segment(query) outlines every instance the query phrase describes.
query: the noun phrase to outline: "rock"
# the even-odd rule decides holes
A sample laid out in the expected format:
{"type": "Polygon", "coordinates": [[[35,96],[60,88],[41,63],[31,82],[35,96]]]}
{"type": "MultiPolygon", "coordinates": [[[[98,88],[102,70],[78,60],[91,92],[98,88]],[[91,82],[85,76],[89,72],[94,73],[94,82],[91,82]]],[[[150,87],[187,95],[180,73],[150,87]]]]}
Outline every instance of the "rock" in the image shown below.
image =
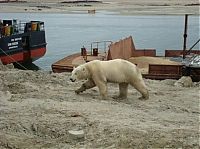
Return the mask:
{"type": "Polygon", "coordinates": [[[6,100],[10,100],[12,98],[12,94],[8,91],[0,91],[0,98],[6,100]]]}
{"type": "Polygon", "coordinates": [[[15,68],[14,67],[14,65],[13,64],[9,64],[5,65],[0,61],[0,71],[5,71],[11,69],[15,68]]]}
{"type": "Polygon", "coordinates": [[[68,131],[70,139],[75,140],[83,140],[85,135],[83,130],[70,130],[68,131]]]}
{"type": "Polygon", "coordinates": [[[175,86],[180,87],[192,87],[193,85],[193,84],[192,80],[190,76],[182,76],[179,80],[174,83],[175,86]]]}
{"type": "Polygon", "coordinates": [[[9,69],[14,69],[14,65],[12,64],[8,64],[5,66],[9,69]]]}
{"type": "Polygon", "coordinates": [[[4,90],[4,86],[5,86],[3,81],[0,77],[0,91],[3,91],[4,90]]]}
{"type": "Polygon", "coordinates": [[[37,132],[38,129],[36,124],[33,123],[31,126],[32,131],[37,132]]]}

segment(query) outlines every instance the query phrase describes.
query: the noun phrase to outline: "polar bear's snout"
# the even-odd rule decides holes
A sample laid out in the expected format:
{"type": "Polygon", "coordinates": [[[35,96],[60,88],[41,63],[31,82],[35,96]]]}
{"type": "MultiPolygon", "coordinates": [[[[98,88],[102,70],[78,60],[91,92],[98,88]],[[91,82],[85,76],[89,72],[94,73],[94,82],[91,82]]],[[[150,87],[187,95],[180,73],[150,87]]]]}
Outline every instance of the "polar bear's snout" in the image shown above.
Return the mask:
{"type": "Polygon", "coordinates": [[[70,79],[73,83],[74,81],[75,83],[76,79],[70,77],[70,79]]]}

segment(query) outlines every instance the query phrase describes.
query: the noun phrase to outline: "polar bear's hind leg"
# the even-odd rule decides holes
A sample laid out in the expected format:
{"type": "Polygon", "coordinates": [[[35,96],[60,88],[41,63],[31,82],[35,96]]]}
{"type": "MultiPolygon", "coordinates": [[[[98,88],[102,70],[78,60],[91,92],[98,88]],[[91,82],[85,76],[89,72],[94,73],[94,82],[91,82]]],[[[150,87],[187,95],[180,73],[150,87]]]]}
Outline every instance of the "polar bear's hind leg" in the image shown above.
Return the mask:
{"type": "Polygon", "coordinates": [[[119,94],[118,98],[125,99],[127,98],[128,87],[128,83],[120,83],[119,86],[119,94]]]}
{"type": "Polygon", "coordinates": [[[149,97],[149,93],[145,84],[143,80],[139,80],[135,82],[133,80],[130,84],[143,95],[141,96],[143,97],[138,98],[141,99],[148,99],[149,97]]]}

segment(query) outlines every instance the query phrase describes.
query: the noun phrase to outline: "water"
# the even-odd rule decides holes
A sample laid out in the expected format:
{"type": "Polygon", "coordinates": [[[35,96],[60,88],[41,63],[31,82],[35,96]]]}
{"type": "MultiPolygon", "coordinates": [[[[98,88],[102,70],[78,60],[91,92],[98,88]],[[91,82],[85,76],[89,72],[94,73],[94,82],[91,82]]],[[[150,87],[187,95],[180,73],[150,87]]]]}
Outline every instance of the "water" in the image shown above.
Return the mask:
{"type": "MultiPolygon", "coordinates": [[[[34,62],[35,64],[43,69],[50,70],[51,68],[51,64],[64,57],[70,54],[81,51],[79,50],[83,45],[89,48],[90,43],[94,41],[108,40],[117,41],[121,39],[131,35],[133,37],[136,48],[155,48],[157,51],[157,55],[164,55],[164,49],[182,49],[183,45],[184,17],[185,16],[152,15],[146,16],[126,16],[101,12],[93,15],[89,14],[60,14],[38,13],[0,13],[0,18],[5,19],[33,20],[40,20],[45,22],[45,26],[47,43],[47,51],[46,55],[42,58],[34,62]]],[[[200,36],[199,31],[199,16],[189,16],[188,37],[188,48],[190,48],[197,40],[200,36]]],[[[199,49],[200,44],[197,44],[194,49],[199,49]]]]}

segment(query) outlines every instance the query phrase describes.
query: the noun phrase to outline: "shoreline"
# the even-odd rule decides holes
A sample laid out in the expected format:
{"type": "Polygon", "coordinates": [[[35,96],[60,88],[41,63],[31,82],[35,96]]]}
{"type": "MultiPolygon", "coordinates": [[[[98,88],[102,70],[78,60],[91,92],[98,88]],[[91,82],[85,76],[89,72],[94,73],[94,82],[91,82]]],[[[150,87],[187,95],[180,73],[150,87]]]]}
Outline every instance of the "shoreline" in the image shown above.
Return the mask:
{"type": "MultiPolygon", "coordinates": [[[[160,13],[150,13],[152,14],[146,13],[148,14],[144,13],[132,13],[126,14],[128,13],[122,13],[111,11],[103,10],[99,10],[101,11],[96,11],[96,13],[94,14],[90,14],[92,15],[98,14],[113,15],[128,16],[185,16],[183,15],[187,14],[191,16],[200,16],[199,14],[185,13],[168,13],[170,14],[162,13],[164,14],[160,13]]],[[[1,12],[0,10],[0,13],[22,13],[20,14],[26,13],[41,14],[88,14],[90,13],[86,13],[88,12],[86,11],[80,10],[82,11],[77,11],[61,12],[43,12],[37,11],[21,12],[22,11],[16,12],[1,12]]]]}
{"type": "Polygon", "coordinates": [[[161,2],[157,0],[153,0],[149,1],[143,0],[142,1],[136,0],[135,1],[127,0],[123,3],[118,0],[106,0],[100,1],[103,3],[84,3],[86,2],[80,3],[69,3],[63,3],[59,0],[52,1],[50,0],[37,2],[33,0],[29,0],[25,2],[19,2],[1,3],[0,9],[0,13],[54,13],[73,14],[76,10],[76,12],[87,14],[89,9],[90,10],[96,10],[97,13],[100,12],[104,11],[109,12],[114,14],[125,15],[180,15],[187,14],[198,15],[200,14],[199,9],[199,4],[197,4],[196,0],[192,0],[188,1],[184,0],[180,3],[179,3],[174,0],[164,0],[161,2]]]}

